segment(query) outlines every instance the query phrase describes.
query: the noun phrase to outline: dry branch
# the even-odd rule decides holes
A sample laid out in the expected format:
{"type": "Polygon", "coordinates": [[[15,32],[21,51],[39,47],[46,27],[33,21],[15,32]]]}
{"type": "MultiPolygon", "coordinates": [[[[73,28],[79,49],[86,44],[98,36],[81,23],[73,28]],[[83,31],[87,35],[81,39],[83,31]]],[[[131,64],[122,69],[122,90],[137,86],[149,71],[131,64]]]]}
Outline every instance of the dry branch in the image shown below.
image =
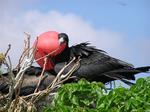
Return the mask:
{"type": "Polygon", "coordinates": [[[39,79],[37,86],[34,92],[35,93],[36,93],[39,87],[43,77],[45,69],[47,63],[48,57],[45,57],[44,62],[44,68],[43,66],[42,72],[39,79]]]}
{"type": "MultiPolygon", "coordinates": [[[[25,53],[23,52],[21,56],[22,57],[24,57],[21,64],[21,62],[19,62],[19,65],[22,64],[20,69],[17,75],[16,76],[15,78],[14,75],[12,71],[13,71],[12,68],[13,68],[12,66],[10,57],[8,55],[8,62],[6,59],[6,54],[7,56],[9,49],[10,51],[11,46],[9,43],[9,46],[5,54],[5,61],[3,62],[4,64],[8,69],[9,86],[9,91],[8,96],[9,100],[8,101],[4,107],[0,108],[0,110],[4,110],[3,111],[7,109],[8,109],[8,108],[12,102],[12,99],[14,91],[16,91],[16,90],[20,83],[23,77],[23,75],[26,70],[27,69],[32,65],[33,61],[34,57],[33,59],[33,54],[31,53],[34,53],[29,50],[33,48],[28,48],[30,47],[29,45],[31,44],[28,44],[27,53],[25,53]]],[[[30,39],[28,36],[27,41],[27,43],[30,43],[30,39]]]]}
{"type": "Polygon", "coordinates": [[[5,54],[5,58],[6,57],[11,48],[11,44],[8,44],[8,48],[5,54]]]}
{"type": "MultiPolygon", "coordinates": [[[[42,91],[38,91],[38,89],[43,78],[46,65],[47,61],[51,58],[50,55],[56,52],[59,48],[52,52],[34,61],[34,56],[36,49],[36,48],[38,41],[38,37],[35,45],[35,46],[30,48],[30,36],[28,33],[24,33],[26,34],[26,39],[24,42],[24,49],[19,59],[19,61],[17,67],[19,70],[15,77],[12,71],[12,66],[10,57],[8,55],[8,59],[7,61],[5,57],[5,63],[4,63],[7,67],[9,72],[8,77],[10,81],[9,89],[9,93],[8,94],[1,97],[0,98],[1,102],[3,100],[7,103],[2,105],[4,106],[2,107],[0,107],[0,112],[2,111],[3,112],[7,111],[10,112],[23,112],[21,111],[27,112],[31,112],[36,111],[36,108],[34,107],[40,107],[38,106],[42,101],[42,99],[44,99],[44,103],[47,101],[50,103],[50,101],[54,95],[56,91],[55,90],[59,88],[65,81],[69,79],[74,71],[77,70],[80,65],[80,59],[73,58],[68,64],[63,67],[52,82],[46,89],[42,91]],[[19,95],[19,91],[14,100],[12,102],[12,98],[14,91],[20,90],[20,89],[22,86],[22,82],[25,71],[36,61],[40,60],[41,59],[45,59],[45,61],[43,69],[41,74],[36,88],[33,94],[31,94],[27,96],[23,96],[21,97],[17,95],[19,95]],[[64,74],[64,70],[71,65],[73,65],[69,71],[67,72],[69,73],[64,74]],[[50,100],[46,100],[49,96],[50,100]]],[[[4,56],[6,57],[11,47],[11,45],[10,44],[4,56]]]]}
{"type": "Polygon", "coordinates": [[[47,89],[42,92],[39,92],[39,94],[35,95],[33,99],[32,100],[33,104],[34,103],[38,101],[42,98],[47,96],[51,93],[54,93],[52,91],[56,89],[56,88],[62,86],[60,85],[64,83],[63,82],[69,79],[69,78],[72,74],[74,72],[77,70],[80,64],[80,59],[77,60],[77,62],[74,57],[68,64],[63,67],[57,75],[55,79],[53,81],[47,88],[47,89]],[[70,70],[66,75],[65,73],[66,78],[61,77],[63,76],[63,74],[64,70],[74,62],[75,61],[76,61],[71,69],[70,70]]]}

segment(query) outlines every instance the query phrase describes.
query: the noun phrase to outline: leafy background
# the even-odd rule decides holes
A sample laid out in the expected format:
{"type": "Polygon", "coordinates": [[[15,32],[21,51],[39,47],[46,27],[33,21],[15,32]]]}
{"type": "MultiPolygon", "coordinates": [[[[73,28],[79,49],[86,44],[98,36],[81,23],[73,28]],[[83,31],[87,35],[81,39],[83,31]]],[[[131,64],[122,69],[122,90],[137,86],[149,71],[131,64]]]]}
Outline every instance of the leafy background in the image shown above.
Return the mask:
{"type": "Polygon", "coordinates": [[[146,77],[148,78],[141,78],[137,80],[135,85],[133,85],[129,88],[121,87],[121,86],[114,89],[110,91],[106,90],[105,86],[102,83],[98,82],[93,82],[91,83],[83,79],[81,80],[77,83],[66,84],[61,87],[55,97],[53,101],[49,106],[45,107],[44,112],[150,112],[150,77],[146,77]]]}

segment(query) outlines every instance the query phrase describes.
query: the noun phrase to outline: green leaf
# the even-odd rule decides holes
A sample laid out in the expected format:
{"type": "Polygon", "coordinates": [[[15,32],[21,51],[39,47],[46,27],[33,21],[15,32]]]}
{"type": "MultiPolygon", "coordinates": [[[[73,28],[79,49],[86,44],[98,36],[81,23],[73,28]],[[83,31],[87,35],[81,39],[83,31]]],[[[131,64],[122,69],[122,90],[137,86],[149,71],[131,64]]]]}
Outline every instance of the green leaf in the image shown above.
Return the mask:
{"type": "Polygon", "coordinates": [[[132,86],[128,89],[123,87],[119,87],[114,89],[110,91],[106,95],[106,90],[103,84],[98,82],[94,82],[90,83],[84,79],[81,80],[77,83],[72,83],[63,85],[58,91],[58,92],[55,96],[53,103],[49,106],[45,108],[44,112],[150,112],[150,77],[149,77],[145,79],[141,78],[137,80],[135,85],[132,86]]]}

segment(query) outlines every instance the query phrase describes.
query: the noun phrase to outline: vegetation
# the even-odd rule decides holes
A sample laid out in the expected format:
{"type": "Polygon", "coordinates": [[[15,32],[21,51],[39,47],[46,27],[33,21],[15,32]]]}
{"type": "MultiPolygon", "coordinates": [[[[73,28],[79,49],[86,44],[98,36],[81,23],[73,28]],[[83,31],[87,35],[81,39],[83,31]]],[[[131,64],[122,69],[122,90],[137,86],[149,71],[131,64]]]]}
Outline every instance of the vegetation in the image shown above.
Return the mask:
{"type": "Polygon", "coordinates": [[[58,92],[55,96],[52,104],[44,109],[44,112],[150,112],[150,77],[146,77],[148,78],[141,78],[137,80],[135,85],[134,85],[129,88],[119,87],[114,89],[107,93],[107,92],[102,83],[98,83],[94,82],[91,83],[85,80],[80,80],[78,83],[66,84],[60,88],[58,92]]]}

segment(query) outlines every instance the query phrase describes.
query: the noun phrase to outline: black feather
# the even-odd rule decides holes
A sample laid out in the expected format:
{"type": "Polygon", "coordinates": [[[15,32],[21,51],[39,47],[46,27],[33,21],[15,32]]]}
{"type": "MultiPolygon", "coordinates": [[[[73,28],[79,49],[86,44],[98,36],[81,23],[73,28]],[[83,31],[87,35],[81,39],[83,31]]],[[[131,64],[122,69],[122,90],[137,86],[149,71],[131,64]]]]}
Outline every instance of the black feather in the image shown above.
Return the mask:
{"type": "Polygon", "coordinates": [[[147,66],[143,67],[139,67],[135,69],[138,70],[142,72],[146,72],[150,70],[150,66],[147,66]]]}
{"type": "Polygon", "coordinates": [[[107,53],[105,51],[98,49],[97,49],[93,46],[89,46],[90,43],[84,42],[86,43],[81,43],[76,45],[69,48],[70,52],[71,59],[73,57],[78,57],[78,56],[82,57],[86,57],[90,55],[94,52],[100,52],[107,53]]]}
{"type": "MultiPolygon", "coordinates": [[[[56,73],[58,73],[63,66],[64,66],[66,62],[69,62],[71,58],[76,57],[80,57],[81,59],[80,67],[75,73],[74,71],[73,77],[74,75],[77,79],[84,78],[90,81],[99,81],[105,83],[115,80],[120,80],[127,84],[133,84],[128,81],[129,80],[135,80],[135,76],[134,75],[138,73],[145,72],[149,70],[150,66],[145,67],[133,68],[135,67],[131,64],[118,59],[112,57],[108,55],[107,54],[105,51],[98,49],[92,46],[90,46],[90,43],[86,42],[85,43],[81,43],[71,47],[66,48],[61,54],[56,57],[60,60],[58,62],[57,59],[55,65],[56,63],[54,70],[55,68],[56,73]]],[[[66,73],[70,70],[72,65],[71,66],[67,68],[64,72],[66,73]]]]}

